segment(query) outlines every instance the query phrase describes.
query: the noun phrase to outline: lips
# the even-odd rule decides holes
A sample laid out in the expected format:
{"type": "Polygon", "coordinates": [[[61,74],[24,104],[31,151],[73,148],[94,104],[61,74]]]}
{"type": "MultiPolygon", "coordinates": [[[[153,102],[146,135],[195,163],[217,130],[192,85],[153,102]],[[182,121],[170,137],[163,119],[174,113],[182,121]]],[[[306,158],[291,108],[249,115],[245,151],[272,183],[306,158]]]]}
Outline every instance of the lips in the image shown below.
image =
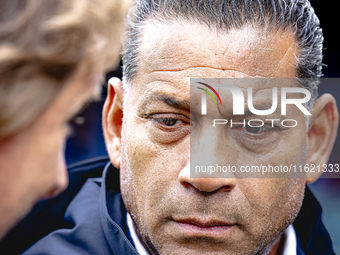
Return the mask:
{"type": "Polygon", "coordinates": [[[217,220],[212,219],[204,221],[199,219],[191,218],[189,219],[178,219],[174,220],[175,225],[177,226],[180,232],[186,236],[207,236],[214,237],[223,236],[225,235],[232,230],[235,226],[235,224],[223,221],[217,220]]]}
{"type": "Polygon", "coordinates": [[[233,226],[234,224],[229,223],[221,221],[215,220],[203,221],[196,219],[184,219],[180,220],[174,220],[178,223],[184,224],[188,224],[196,226],[202,228],[208,228],[222,226],[233,226]]]}

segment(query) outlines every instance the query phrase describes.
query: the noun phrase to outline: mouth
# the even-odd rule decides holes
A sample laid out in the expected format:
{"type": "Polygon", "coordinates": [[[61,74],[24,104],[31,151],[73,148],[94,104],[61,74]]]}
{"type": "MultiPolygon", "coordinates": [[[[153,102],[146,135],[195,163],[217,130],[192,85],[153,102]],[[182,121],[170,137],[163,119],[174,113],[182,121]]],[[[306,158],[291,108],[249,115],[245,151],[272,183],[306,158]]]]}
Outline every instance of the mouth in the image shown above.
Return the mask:
{"type": "Polygon", "coordinates": [[[199,219],[192,218],[190,219],[179,219],[173,220],[173,221],[178,229],[179,228],[180,232],[186,236],[195,237],[220,237],[224,236],[230,232],[236,225],[236,224],[231,223],[212,219],[204,221],[199,219]]]}

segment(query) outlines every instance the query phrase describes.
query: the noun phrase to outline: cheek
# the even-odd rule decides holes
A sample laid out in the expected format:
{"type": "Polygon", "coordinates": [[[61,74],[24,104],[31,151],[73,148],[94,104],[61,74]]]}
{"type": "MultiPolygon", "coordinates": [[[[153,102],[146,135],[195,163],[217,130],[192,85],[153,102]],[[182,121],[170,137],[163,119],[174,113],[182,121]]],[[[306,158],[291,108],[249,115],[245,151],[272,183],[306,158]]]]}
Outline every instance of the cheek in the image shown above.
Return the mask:
{"type": "Polygon", "coordinates": [[[56,172],[56,169],[60,167],[62,165],[64,165],[64,156],[65,140],[66,134],[64,130],[62,129],[53,129],[55,130],[50,130],[50,132],[40,139],[39,143],[39,150],[41,150],[40,154],[42,154],[45,156],[40,161],[42,164],[41,168],[49,168],[52,170],[49,172],[56,172]]]}
{"type": "MultiPolygon", "coordinates": [[[[286,169],[290,169],[292,174],[293,174],[292,168],[293,170],[295,165],[296,166],[306,163],[307,157],[307,139],[306,132],[293,132],[281,138],[277,146],[268,153],[261,155],[257,155],[247,154],[242,160],[241,165],[245,160],[250,166],[255,165],[261,165],[269,167],[272,166],[285,167],[286,169]]],[[[286,175],[287,178],[291,175],[286,175]]]]}
{"type": "Polygon", "coordinates": [[[146,228],[150,228],[156,224],[157,218],[162,214],[158,211],[161,205],[165,201],[169,191],[174,185],[179,185],[177,179],[180,171],[189,159],[189,152],[188,141],[184,141],[175,145],[169,146],[165,148],[152,142],[148,139],[147,132],[137,128],[133,125],[125,124],[123,130],[121,172],[121,189],[124,202],[129,213],[136,218],[142,219],[139,224],[139,229],[144,232],[146,228]]]}
{"type": "Polygon", "coordinates": [[[265,233],[270,233],[274,236],[282,229],[283,229],[293,222],[299,211],[300,210],[304,194],[305,184],[305,179],[280,179],[268,178],[266,179],[252,179],[244,180],[244,185],[240,184],[243,194],[245,194],[250,205],[250,215],[252,215],[252,220],[249,221],[249,232],[252,232],[254,236],[261,236],[265,233]],[[247,188],[242,189],[243,185],[247,188]]]}
{"type": "Polygon", "coordinates": [[[60,134],[56,135],[53,130],[49,130],[39,129],[35,130],[32,128],[19,135],[8,155],[10,166],[16,171],[10,171],[8,178],[8,189],[13,196],[12,201],[28,210],[37,202],[41,199],[55,194],[65,188],[67,181],[66,169],[64,159],[63,145],[60,134]]]}
{"type": "Polygon", "coordinates": [[[259,179],[249,180],[249,184],[247,186],[248,190],[243,192],[245,194],[249,194],[255,202],[256,207],[262,204],[264,208],[271,208],[275,210],[275,208],[280,209],[285,205],[293,203],[293,201],[298,201],[302,198],[304,190],[304,179],[288,179],[284,178],[280,179],[272,178],[265,178],[259,179]]]}
{"type": "Polygon", "coordinates": [[[131,120],[130,123],[124,123],[123,132],[122,166],[121,171],[125,172],[128,168],[132,175],[130,179],[139,187],[138,192],[151,193],[149,189],[157,188],[162,189],[163,185],[168,185],[171,181],[176,180],[179,172],[188,162],[190,154],[189,145],[189,139],[184,139],[183,141],[173,144],[162,145],[152,141],[149,136],[147,124],[143,124],[137,123],[131,120]]]}
{"type": "Polygon", "coordinates": [[[34,186],[43,198],[48,198],[56,195],[66,188],[67,184],[68,184],[67,169],[64,156],[66,133],[64,128],[57,129],[49,129],[48,133],[44,135],[42,134],[35,142],[36,148],[31,160],[34,165],[35,163],[35,182],[39,182],[39,184],[34,186]]]}

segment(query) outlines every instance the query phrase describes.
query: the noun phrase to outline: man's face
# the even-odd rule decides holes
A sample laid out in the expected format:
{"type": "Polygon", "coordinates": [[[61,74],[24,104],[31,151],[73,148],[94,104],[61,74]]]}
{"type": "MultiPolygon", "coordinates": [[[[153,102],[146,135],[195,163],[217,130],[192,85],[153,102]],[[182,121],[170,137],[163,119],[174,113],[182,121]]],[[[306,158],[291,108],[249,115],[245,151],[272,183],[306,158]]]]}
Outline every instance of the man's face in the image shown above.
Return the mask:
{"type": "Polygon", "coordinates": [[[69,121],[90,98],[94,96],[95,89],[99,86],[102,75],[88,75],[86,70],[85,65],[81,65],[75,73],[70,78],[68,82],[58,95],[30,125],[13,136],[7,139],[0,144],[0,163],[2,170],[0,174],[0,197],[1,201],[0,212],[1,217],[0,222],[0,237],[4,235],[9,229],[15,225],[17,221],[24,217],[39,200],[52,197],[58,194],[66,188],[68,181],[67,170],[64,157],[65,142],[69,131],[69,121]]]}
{"type": "MultiPolygon", "coordinates": [[[[305,183],[305,179],[246,178],[191,179],[189,171],[190,165],[190,98],[189,77],[238,78],[265,77],[292,78],[297,76],[295,66],[297,52],[292,35],[280,32],[267,34],[253,28],[247,27],[226,33],[210,31],[206,26],[186,22],[158,23],[148,22],[145,27],[139,54],[139,69],[131,85],[124,110],[121,168],[121,188],[124,202],[135,223],[140,236],[151,252],[165,254],[260,254],[275,244],[281,233],[295,218],[300,208],[303,197],[305,183]]],[[[217,156],[232,165],[240,164],[249,165],[255,161],[268,165],[277,165],[300,164],[306,161],[307,134],[303,115],[299,115],[299,126],[278,134],[253,134],[245,129],[227,130],[218,139],[223,140],[225,145],[217,156]],[[260,152],[249,148],[249,144],[262,148],[260,152]]]]}

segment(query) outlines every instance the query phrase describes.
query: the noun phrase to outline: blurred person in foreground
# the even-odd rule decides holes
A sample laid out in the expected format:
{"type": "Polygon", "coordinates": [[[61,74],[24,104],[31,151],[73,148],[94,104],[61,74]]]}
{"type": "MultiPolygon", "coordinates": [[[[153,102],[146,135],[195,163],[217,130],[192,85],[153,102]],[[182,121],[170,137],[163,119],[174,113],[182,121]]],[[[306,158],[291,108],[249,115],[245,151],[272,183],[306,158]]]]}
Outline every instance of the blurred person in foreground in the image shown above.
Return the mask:
{"type": "Polygon", "coordinates": [[[96,97],[105,72],[118,63],[121,37],[123,30],[123,20],[127,11],[126,1],[114,0],[4,0],[0,2],[0,168],[0,238],[31,210],[32,206],[40,200],[55,196],[65,189],[68,183],[67,171],[64,158],[65,141],[69,132],[69,121],[87,102],[96,97]]]}
{"type": "MultiPolygon", "coordinates": [[[[267,78],[263,84],[250,85],[256,91],[255,102],[266,105],[268,98],[263,99],[263,93],[271,91],[274,85],[266,82],[272,78],[283,78],[292,81],[289,86],[301,90],[300,78],[321,78],[323,37],[318,18],[308,0],[260,0],[256,1],[234,0],[201,1],[187,0],[137,0],[135,12],[130,16],[123,56],[123,84],[116,78],[110,79],[107,98],[103,110],[103,128],[110,160],[105,167],[96,162],[80,165],[79,169],[104,169],[103,177],[88,180],[65,210],[62,226],[44,237],[28,249],[24,254],[186,254],[273,255],[334,254],[331,240],[321,220],[321,207],[305,184],[315,181],[320,174],[295,178],[239,178],[231,175],[227,178],[209,178],[210,175],[202,173],[202,178],[192,178],[190,174],[191,152],[190,138],[194,135],[194,142],[205,142],[204,136],[215,142],[211,149],[214,153],[204,155],[205,151],[198,151],[197,155],[213,157],[217,162],[238,166],[279,165],[326,165],[335,140],[338,124],[338,113],[335,100],[329,93],[318,97],[316,83],[305,84],[312,96],[309,106],[312,115],[307,118],[300,112],[294,115],[299,125],[291,128],[276,127],[222,126],[218,132],[211,132],[211,125],[205,125],[198,110],[192,109],[192,102],[199,102],[199,97],[191,96],[189,77],[210,78],[267,78]]],[[[210,115],[217,119],[239,120],[232,113],[232,98],[222,95],[223,106],[213,107],[212,99],[209,106],[210,115]]],[[[248,113],[245,118],[256,117],[248,113]]]]}

